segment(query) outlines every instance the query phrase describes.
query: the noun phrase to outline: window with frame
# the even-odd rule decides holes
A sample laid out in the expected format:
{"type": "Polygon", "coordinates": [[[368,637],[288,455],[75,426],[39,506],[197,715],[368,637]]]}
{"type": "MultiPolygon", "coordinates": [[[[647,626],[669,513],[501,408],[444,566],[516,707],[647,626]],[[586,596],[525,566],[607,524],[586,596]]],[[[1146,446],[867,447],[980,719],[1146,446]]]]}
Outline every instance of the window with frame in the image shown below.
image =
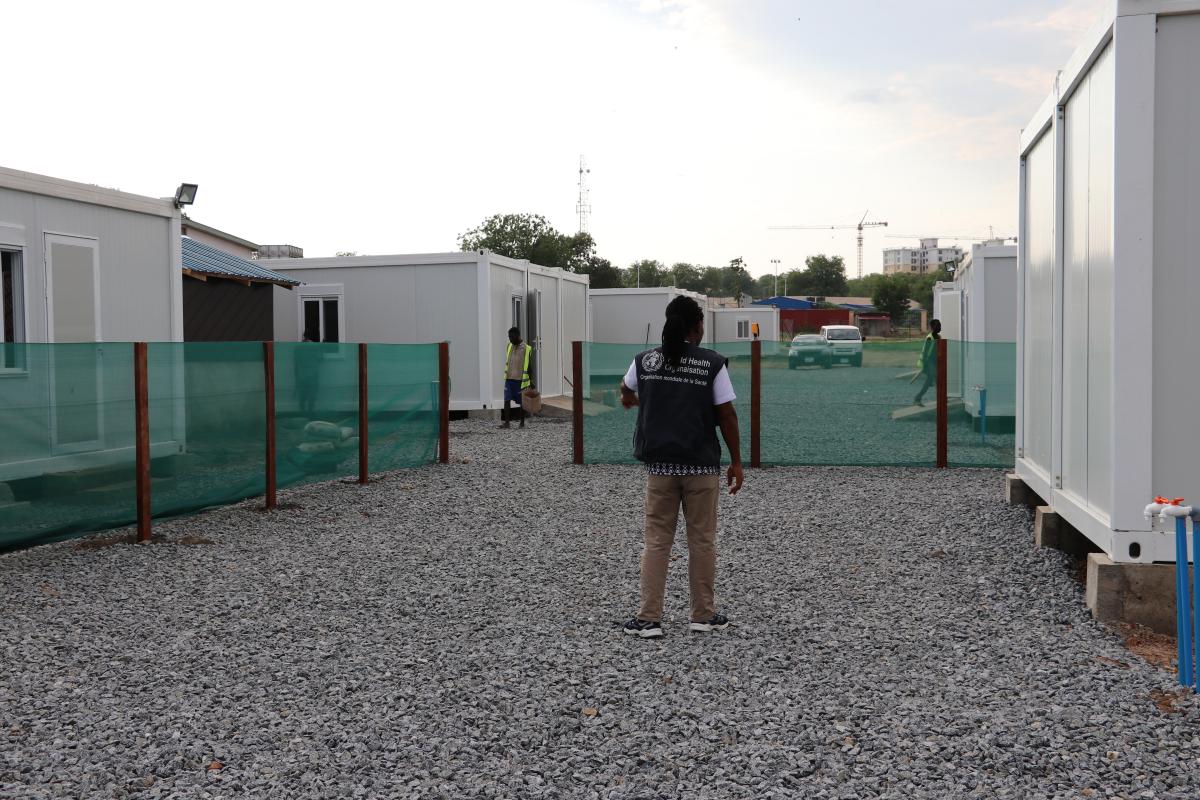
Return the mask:
{"type": "Polygon", "coordinates": [[[736,325],[736,337],[739,339],[749,339],[751,335],[751,327],[749,319],[738,319],[736,325]]]}
{"type": "Polygon", "coordinates": [[[340,342],[340,298],[336,296],[306,296],[302,298],[303,324],[302,336],[304,340],[331,343],[340,342]]]}
{"type": "Polygon", "coordinates": [[[24,369],[23,348],[15,346],[25,341],[25,314],[21,252],[16,250],[0,250],[0,370],[11,369],[24,369]]]}

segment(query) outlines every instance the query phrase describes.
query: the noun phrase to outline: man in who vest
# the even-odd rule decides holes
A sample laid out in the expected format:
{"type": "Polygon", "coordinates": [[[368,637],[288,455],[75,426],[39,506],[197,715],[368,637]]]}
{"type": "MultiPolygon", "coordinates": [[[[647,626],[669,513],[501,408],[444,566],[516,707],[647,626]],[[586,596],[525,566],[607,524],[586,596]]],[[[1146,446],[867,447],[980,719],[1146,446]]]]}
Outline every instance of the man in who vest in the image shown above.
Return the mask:
{"type": "Polygon", "coordinates": [[[513,327],[508,330],[509,343],[507,347],[505,363],[504,402],[502,410],[502,428],[510,428],[511,413],[509,405],[511,400],[520,416],[519,428],[525,428],[522,392],[531,385],[530,372],[530,364],[533,347],[522,341],[518,327],[513,327]]]}
{"type": "Polygon", "coordinates": [[[624,633],[652,639],[663,635],[662,622],[666,578],[680,507],[684,509],[688,546],[688,566],[691,609],[689,631],[706,632],[728,628],[730,621],[716,610],[715,585],[717,508],[720,485],[721,450],[715,431],[719,427],[731,457],[726,479],[732,495],[738,492],[743,482],[737,417],[733,405],[734,395],[725,357],[698,346],[704,335],[704,312],[692,297],[679,296],[667,306],[661,347],[638,354],[621,383],[623,407],[639,406],[635,437],[635,456],[648,465],[645,501],[645,544],[641,560],[641,605],[637,615],[625,624],[624,633]]]}

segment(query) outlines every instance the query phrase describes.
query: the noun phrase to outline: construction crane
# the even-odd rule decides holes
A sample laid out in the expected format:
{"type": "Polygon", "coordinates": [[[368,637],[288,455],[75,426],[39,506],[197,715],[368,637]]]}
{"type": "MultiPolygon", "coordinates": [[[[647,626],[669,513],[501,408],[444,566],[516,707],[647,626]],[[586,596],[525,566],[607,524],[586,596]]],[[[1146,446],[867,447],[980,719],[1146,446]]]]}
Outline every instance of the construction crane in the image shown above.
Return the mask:
{"type": "Polygon", "coordinates": [[[768,230],[830,230],[857,229],[857,277],[861,278],[863,274],[863,228],[880,227],[885,227],[889,224],[885,221],[866,222],[868,211],[863,216],[859,223],[846,225],[806,225],[784,226],[769,226],[768,230]]]}

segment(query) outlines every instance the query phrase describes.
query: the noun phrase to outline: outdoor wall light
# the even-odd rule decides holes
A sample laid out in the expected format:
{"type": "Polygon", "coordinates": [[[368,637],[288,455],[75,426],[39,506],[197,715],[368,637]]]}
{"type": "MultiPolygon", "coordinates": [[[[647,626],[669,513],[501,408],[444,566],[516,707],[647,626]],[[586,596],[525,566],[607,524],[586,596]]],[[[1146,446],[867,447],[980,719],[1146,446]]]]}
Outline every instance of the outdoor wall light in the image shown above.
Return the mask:
{"type": "Polygon", "coordinates": [[[194,203],[198,185],[189,183],[182,183],[177,189],[174,200],[177,208],[194,203]]]}

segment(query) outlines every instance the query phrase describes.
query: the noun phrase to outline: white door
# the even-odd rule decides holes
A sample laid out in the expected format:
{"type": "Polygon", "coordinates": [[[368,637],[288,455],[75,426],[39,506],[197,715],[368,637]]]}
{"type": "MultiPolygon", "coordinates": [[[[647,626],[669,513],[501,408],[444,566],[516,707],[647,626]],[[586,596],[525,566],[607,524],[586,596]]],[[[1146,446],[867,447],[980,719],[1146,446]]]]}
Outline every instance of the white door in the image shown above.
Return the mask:
{"type": "Polygon", "coordinates": [[[45,270],[47,341],[65,346],[52,348],[50,364],[50,423],[52,451],[56,454],[99,449],[102,438],[102,404],[103,348],[94,344],[101,341],[98,243],[96,239],[45,233],[45,270]]]}
{"type": "Polygon", "coordinates": [[[543,315],[542,304],[542,292],[539,288],[529,292],[528,328],[529,328],[526,338],[530,346],[534,347],[533,357],[531,365],[531,383],[541,390],[543,337],[542,332],[543,315]]]}

